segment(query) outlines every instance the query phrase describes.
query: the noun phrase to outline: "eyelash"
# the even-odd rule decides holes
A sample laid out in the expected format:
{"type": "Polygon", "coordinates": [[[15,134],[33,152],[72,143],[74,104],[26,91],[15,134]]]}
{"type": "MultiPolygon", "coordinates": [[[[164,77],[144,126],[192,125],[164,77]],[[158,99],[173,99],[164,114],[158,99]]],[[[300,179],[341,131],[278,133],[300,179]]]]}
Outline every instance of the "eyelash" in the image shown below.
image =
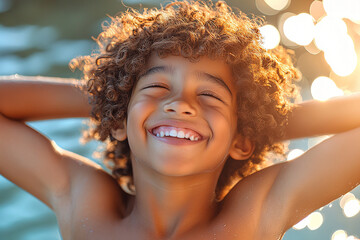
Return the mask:
{"type": "Polygon", "coordinates": [[[214,98],[222,102],[224,101],[221,99],[216,95],[211,92],[204,92],[199,95],[214,97],[212,98],[214,98]]]}
{"type": "Polygon", "coordinates": [[[147,86],[146,86],[141,89],[143,90],[149,88],[160,88],[169,89],[166,85],[156,84],[152,84],[147,86]]]}

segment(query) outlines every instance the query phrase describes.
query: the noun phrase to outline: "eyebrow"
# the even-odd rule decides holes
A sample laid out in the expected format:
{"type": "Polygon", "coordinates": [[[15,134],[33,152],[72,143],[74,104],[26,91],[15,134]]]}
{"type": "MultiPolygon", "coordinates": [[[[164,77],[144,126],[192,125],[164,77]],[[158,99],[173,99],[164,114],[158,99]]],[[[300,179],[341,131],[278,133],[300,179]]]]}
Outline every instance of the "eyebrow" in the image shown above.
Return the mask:
{"type": "Polygon", "coordinates": [[[206,80],[208,80],[212,82],[216,83],[224,87],[230,94],[232,97],[232,93],[230,89],[223,79],[219,77],[212,75],[208,73],[202,72],[197,72],[198,76],[206,80]]]}
{"type": "MultiPolygon", "coordinates": [[[[197,76],[201,78],[217,84],[222,86],[223,87],[229,92],[232,97],[233,95],[230,89],[223,79],[217,76],[211,75],[211,74],[199,71],[200,72],[196,72],[197,76]]],[[[174,73],[174,68],[170,66],[154,66],[156,67],[152,67],[147,70],[142,74],[141,74],[139,78],[143,77],[148,76],[155,73],[160,72],[170,73],[170,74],[174,73]]]]}

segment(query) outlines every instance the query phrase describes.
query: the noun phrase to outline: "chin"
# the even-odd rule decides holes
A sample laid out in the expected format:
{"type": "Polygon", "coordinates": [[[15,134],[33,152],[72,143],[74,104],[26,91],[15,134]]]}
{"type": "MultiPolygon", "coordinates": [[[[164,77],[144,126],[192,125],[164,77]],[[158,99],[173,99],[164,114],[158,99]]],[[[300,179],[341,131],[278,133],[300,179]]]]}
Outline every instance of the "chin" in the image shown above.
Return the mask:
{"type": "Polygon", "coordinates": [[[194,164],[194,159],[188,160],[189,161],[184,161],[184,159],[178,160],[177,160],[173,158],[170,162],[167,158],[167,160],[154,162],[151,164],[151,168],[157,173],[160,175],[170,177],[183,177],[199,175],[213,173],[217,171],[221,164],[209,165],[209,164],[206,166],[202,165],[202,166],[194,164]]]}
{"type": "Polygon", "coordinates": [[[164,161],[157,161],[157,162],[153,164],[153,169],[160,174],[166,176],[171,176],[176,177],[192,175],[196,172],[194,168],[193,164],[189,163],[190,162],[185,162],[182,160],[175,160],[173,159],[171,160],[168,159],[164,161]]]}

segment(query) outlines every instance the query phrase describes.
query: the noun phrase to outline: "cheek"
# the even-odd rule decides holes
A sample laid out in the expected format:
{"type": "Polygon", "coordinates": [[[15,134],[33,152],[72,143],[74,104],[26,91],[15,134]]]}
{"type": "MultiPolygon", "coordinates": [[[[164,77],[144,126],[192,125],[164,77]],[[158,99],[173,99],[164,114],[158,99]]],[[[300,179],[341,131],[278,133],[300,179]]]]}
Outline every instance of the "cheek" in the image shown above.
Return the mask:
{"type": "Polygon", "coordinates": [[[210,125],[214,135],[218,135],[216,137],[221,138],[222,141],[228,142],[232,141],[233,138],[235,134],[236,128],[236,120],[233,113],[231,111],[217,110],[216,108],[212,108],[206,113],[209,124],[210,125]]]}
{"type": "Polygon", "coordinates": [[[131,102],[129,105],[127,123],[127,131],[129,143],[134,140],[135,141],[140,138],[144,139],[146,135],[146,130],[144,126],[145,121],[154,110],[156,108],[156,104],[152,101],[146,100],[148,101],[143,101],[131,102]]]}
{"type": "Polygon", "coordinates": [[[229,154],[230,149],[236,132],[236,123],[235,119],[230,112],[208,111],[207,116],[208,122],[212,131],[213,136],[209,141],[209,145],[213,150],[212,156],[216,159],[220,159],[225,160],[229,154]]]}

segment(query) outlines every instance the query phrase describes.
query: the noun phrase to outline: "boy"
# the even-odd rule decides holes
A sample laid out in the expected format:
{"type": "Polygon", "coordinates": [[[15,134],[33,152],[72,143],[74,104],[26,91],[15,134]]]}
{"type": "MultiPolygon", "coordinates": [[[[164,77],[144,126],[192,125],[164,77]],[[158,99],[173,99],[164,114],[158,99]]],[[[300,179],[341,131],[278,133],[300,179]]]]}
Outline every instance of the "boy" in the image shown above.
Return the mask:
{"type": "Polygon", "coordinates": [[[291,80],[299,76],[284,51],[268,52],[261,48],[258,25],[241,14],[237,16],[222,2],[211,8],[197,2],[169,4],[164,10],[153,10],[144,13],[128,12],[114,19],[97,40],[100,47],[100,54],[76,60],[71,65],[83,69],[86,91],[80,92],[73,83],[54,79],[17,77],[2,79],[0,90],[0,173],[47,204],[56,214],[63,239],[233,239],[280,239],[286,230],[313,211],[354,188],[360,181],[360,151],[358,147],[360,136],[360,109],[353,108],[360,100],[358,95],[332,100],[325,103],[311,102],[291,106],[288,100],[296,95],[291,80]],[[55,144],[25,125],[22,121],[66,117],[87,117],[90,111],[94,126],[89,136],[109,143],[106,153],[107,162],[112,169],[116,180],[103,171],[98,165],[82,157],[59,148],[55,144]],[[315,147],[297,159],[272,166],[248,176],[259,168],[269,152],[282,153],[284,149],[278,142],[287,139],[343,132],[315,147]],[[330,177],[336,173],[338,178],[330,177]]]}

